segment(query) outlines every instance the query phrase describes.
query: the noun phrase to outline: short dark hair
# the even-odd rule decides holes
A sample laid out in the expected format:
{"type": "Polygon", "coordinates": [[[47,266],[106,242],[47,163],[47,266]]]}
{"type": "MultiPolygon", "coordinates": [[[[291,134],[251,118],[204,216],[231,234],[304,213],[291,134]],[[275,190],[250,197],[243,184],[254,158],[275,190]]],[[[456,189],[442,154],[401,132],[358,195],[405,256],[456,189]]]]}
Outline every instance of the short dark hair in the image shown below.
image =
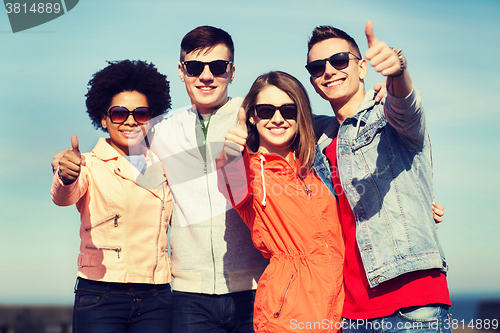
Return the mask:
{"type": "Polygon", "coordinates": [[[87,111],[95,128],[108,132],[102,126],[101,120],[103,115],[106,115],[111,102],[114,96],[125,91],[136,91],[145,95],[153,118],[167,112],[171,105],[171,101],[169,91],[169,83],[166,76],[158,72],[153,64],[138,60],[137,61],[123,60],[121,61],[107,61],[109,65],[101,70],[95,73],[92,78],[88,83],[88,91],[86,95],[86,103],[87,111]]]}
{"type": "Polygon", "coordinates": [[[279,71],[271,71],[271,72],[261,75],[255,80],[248,93],[244,99],[242,105],[246,112],[246,123],[248,131],[247,146],[251,152],[257,152],[260,144],[259,135],[256,126],[251,124],[249,119],[253,112],[259,93],[268,86],[274,86],[286,93],[293,101],[297,106],[297,120],[298,129],[292,143],[292,148],[296,155],[301,171],[309,172],[313,164],[315,156],[316,142],[313,126],[313,116],[309,98],[305,88],[296,78],[289,74],[279,71]]]}
{"type": "Polygon", "coordinates": [[[356,42],[352,37],[342,30],[335,28],[331,26],[319,26],[314,29],[310,38],[308,42],[308,53],[315,44],[327,39],[336,38],[342,39],[347,41],[350,46],[353,53],[360,58],[362,58],[359,48],[356,42]]]}
{"type": "Polygon", "coordinates": [[[186,34],[181,42],[181,46],[180,61],[182,62],[186,54],[197,51],[200,52],[206,49],[210,50],[217,45],[224,45],[230,50],[230,61],[234,61],[234,45],[231,37],[225,30],[211,26],[199,26],[186,34]]]}

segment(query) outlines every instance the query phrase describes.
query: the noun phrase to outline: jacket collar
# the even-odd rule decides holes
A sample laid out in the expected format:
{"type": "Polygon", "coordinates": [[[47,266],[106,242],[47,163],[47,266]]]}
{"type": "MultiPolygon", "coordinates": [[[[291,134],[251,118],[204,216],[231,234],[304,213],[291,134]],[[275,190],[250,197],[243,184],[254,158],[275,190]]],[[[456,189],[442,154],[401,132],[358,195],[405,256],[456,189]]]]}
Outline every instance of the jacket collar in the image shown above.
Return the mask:
{"type": "Polygon", "coordinates": [[[107,142],[105,138],[100,138],[98,142],[92,151],[96,158],[106,161],[116,160],[114,170],[116,174],[124,178],[135,182],[137,185],[149,190],[157,189],[161,189],[165,179],[162,161],[150,150],[147,150],[146,155],[147,167],[144,174],[140,173],[128,160],[121,155],[107,142]]]}

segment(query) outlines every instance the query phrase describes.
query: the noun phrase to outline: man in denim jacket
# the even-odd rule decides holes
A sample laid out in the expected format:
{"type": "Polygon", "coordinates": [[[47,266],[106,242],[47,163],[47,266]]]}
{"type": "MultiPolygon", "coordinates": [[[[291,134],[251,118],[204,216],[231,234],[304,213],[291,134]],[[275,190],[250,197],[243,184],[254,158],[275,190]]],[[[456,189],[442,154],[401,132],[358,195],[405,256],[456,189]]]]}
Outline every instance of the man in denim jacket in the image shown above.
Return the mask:
{"type": "Polygon", "coordinates": [[[443,252],[437,238],[436,229],[431,210],[433,194],[431,148],[419,92],[413,85],[403,54],[381,42],[374,36],[372,23],[368,22],[365,29],[369,48],[364,56],[377,71],[387,77],[387,97],[384,105],[375,99],[374,91],[364,92],[364,80],[369,65],[362,57],[355,41],[343,31],[329,26],[317,27],[313,32],[308,45],[307,69],[311,75],[310,81],[317,93],[331,104],[336,118],[318,117],[316,126],[320,151],[329,162],[341,212],[341,221],[346,242],[346,258],[344,270],[346,293],[343,315],[343,332],[359,331],[372,332],[381,328],[388,331],[406,329],[432,332],[450,330],[448,308],[451,304],[446,279],[447,268],[443,252]]]}

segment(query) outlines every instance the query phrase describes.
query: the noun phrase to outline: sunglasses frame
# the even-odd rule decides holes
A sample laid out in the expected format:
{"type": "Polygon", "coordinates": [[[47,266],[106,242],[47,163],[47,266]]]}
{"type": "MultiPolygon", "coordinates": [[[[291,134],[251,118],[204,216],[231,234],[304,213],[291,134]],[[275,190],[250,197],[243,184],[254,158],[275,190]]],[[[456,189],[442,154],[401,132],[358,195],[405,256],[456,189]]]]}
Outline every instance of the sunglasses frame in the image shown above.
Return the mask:
{"type": "Polygon", "coordinates": [[[297,105],[294,103],[287,103],[278,107],[274,105],[270,104],[255,104],[253,108],[257,116],[261,119],[266,119],[264,120],[272,119],[278,110],[279,110],[282,117],[289,120],[298,118],[297,117],[298,113],[297,105]],[[262,117],[260,113],[260,108],[262,107],[267,107],[274,108],[274,111],[270,117],[262,117]],[[281,109],[284,107],[288,107],[289,106],[294,106],[295,108],[295,115],[292,117],[287,117],[289,116],[283,114],[281,109]]]}
{"type": "MultiPolygon", "coordinates": [[[[326,62],[328,61],[332,67],[333,67],[337,70],[341,70],[346,68],[349,66],[350,60],[354,60],[349,57],[349,55],[353,55],[357,60],[361,60],[363,59],[359,57],[351,52],[338,52],[327,58],[323,59],[316,60],[309,63],[305,66],[309,73],[312,77],[319,77],[323,75],[325,73],[326,69],[326,62]],[[316,64],[314,63],[322,63],[323,67],[321,74],[317,75],[313,75],[308,67],[312,64],[316,64]],[[347,54],[347,59],[346,66],[335,66],[334,63],[337,59],[331,59],[336,56],[339,57],[339,55],[344,55],[347,54]]],[[[341,59],[344,60],[346,59],[341,59]]]]}
{"type": "Polygon", "coordinates": [[[113,106],[108,109],[107,114],[113,124],[122,124],[127,121],[127,120],[132,113],[132,115],[134,119],[134,121],[138,123],[139,124],[144,124],[151,120],[151,112],[149,108],[144,106],[138,107],[131,111],[127,108],[123,106],[113,106]],[[113,121],[112,114],[114,108],[122,108],[128,111],[128,114],[124,120],[120,122],[113,121]],[[149,117],[147,121],[143,122],[141,122],[136,119],[136,115],[135,113],[137,109],[147,109],[149,112],[149,117]]]}
{"type": "Polygon", "coordinates": [[[233,62],[232,61],[220,60],[215,60],[208,62],[204,62],[196,60],[189,60],[187,61],[183,61],[182,63],[186,70],[189,75],[194,76],[200,76],[203,72],[207,64],[209,67],[210,72],[215,76],[221,76],[227,73],[228,71],[228,65],[231,64],[232,66],[233,62]],[[188,66],[189,63],[199,63],[203,64],[202,71],[198,74],[193,73],[189,71],[188,66]],[[225,70],[223,73],[219,74],[215,74],[211,65],[217,62],[223,62],[225,65],[225,70]]]}

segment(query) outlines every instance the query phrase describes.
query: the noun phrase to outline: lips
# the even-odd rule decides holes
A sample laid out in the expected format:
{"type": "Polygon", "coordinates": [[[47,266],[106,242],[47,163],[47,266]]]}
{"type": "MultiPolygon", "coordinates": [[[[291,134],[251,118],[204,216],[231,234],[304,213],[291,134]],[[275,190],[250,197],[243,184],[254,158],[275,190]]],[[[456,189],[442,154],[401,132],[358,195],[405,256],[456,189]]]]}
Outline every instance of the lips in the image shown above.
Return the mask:
{"type": "Polygon", "coordinates": [[[196,88],[203,93],[209,93],[216,89],[216,87],[214,86],[200,86],[196,87],[196,88]]]}
{"type": "Polygon", "coordinates": [[[322,85],[328,88],[334,88],[344,83],[346,78],[340,78],[342,79],[338,79],[331,81],[327,82],[324,84],[322,85]]]}
{"type": "Polygon", "coordinates": [[[280,135],[284,134],[287,129],[288,128],[282,127],[272,127],[267,129],[272,133],[270,134],[276,135],[280,135]]]}
{"type": "Polygon", "coordinates": [[[129,139],[134,138],[135,138],[140,134],[140,130],[119,130],[120,133],[125,137],[129,139]]]}

